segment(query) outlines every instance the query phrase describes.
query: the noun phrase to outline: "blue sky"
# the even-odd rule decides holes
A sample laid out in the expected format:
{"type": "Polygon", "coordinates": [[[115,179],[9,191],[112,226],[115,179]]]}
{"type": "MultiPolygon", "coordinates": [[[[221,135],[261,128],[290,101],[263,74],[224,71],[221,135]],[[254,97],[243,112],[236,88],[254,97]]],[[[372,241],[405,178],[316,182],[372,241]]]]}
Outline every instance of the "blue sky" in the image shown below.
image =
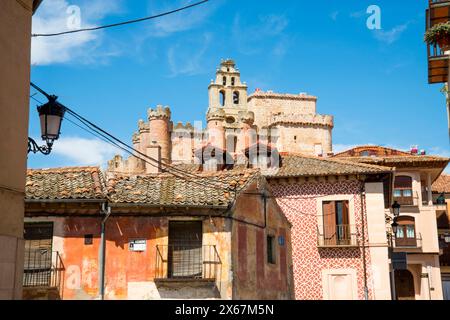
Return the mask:
{"type": "MultiPolygon", "coordinates": [[[[305,92],[318,96],[318,112],[336,116],[333,138],[336,151],[359,144],[377,144],[406,149],[415,144],[429,153],[450,156],[450,149],[446,121],[445,98],[440,91],[442,85],[428,85],[426,47],[423,40],[426,0],[341,1],[333,0],[212,0],[205,5],[153,21],[106,30],[68,35],[52,38],[34,38],[32,46],[32,80],[46,90],[59,96],[60,101],[124,140],[130,141],[139,119],[145,119],[147,109],[158,104],[170,105],[174,121],[204,121],[208,101],[207,88],[222,58],[233,58],[240,69],[242,80],[247,82],[250,94],[257,88],[285,93],[305,92]],[[381,30],[369,30],[366,25],[368,6],[374,4],[381,8],[381,30]]],[[[33,20],[33,33],[67,31],[68,6],[75,5],[81,9],[81,27],[95,26],[154,14],[195,2],[186,0],[110,0],[45,0],[33,20]]],[[[117,152],[66,121],[63,125],[61,139],[55,143],[55,149],[51,156],[29,155],[29,167],[44,167],[103,164],[117,152]]],[[[40,129],[33,99],[30,110],[30,136],[37,137],[40,129]]],[[[36,95],[43,102],[43,97],[36,95]]]]}

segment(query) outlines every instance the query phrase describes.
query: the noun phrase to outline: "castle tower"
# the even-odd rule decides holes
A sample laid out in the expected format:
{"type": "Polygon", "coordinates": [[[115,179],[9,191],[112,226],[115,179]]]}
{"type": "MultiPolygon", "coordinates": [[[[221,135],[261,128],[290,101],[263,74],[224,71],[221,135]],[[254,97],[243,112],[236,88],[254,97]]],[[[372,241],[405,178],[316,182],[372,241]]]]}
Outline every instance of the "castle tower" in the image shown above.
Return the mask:
{"type": "Polygon", "coordinates": [[[170,164],[171,160],[171,131],[172,127],[171,118],[171,112],[169,107],[164,107],[159,105],[154,109],[149,109],[148,114],[150,133],[150,146],[153,147],[157,144],[160,148],[162,163],[170,164]]]}
{"type": "Polygon", "coordinates": [[[228,59],[222,61],[219,68],[216,72],[216,79],[212,81],[208,88],[209,92],[209,107],[208,112],[213,112],[219,109],[223,109],[226,117],[226,123],[225,127],[233,126],[239,120],[238,117],[239,111],[247,111],[247,84],[241,82],[240,73],[233,60],[228,59]]]}

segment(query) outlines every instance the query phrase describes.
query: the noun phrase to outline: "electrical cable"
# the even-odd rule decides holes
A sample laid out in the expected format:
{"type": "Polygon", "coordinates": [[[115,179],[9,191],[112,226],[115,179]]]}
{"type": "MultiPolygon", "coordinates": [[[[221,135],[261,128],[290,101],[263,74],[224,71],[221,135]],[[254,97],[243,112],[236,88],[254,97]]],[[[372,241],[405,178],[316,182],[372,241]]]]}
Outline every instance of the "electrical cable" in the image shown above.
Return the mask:
{"type": "MultiPolygon", "coordinates": [[[[63,117],[67,120],[78,127],[90,133],[105,142],[128,153],[145,162],[155,167],[157,167],[166,172],[176,177],[180,178],[189,182],[195,184],[208,188],[213,188],[222,191],[234,191],[230,188],[228,189],[223,186],[213,185],[209,182],[202,183],[191,179],[193,177],[188,177],[173,173],[166,169],[161,168],[154,164],[149,162],[149,161],[137,156],[129,150],[118,144],[101,133],[89,127],[84,123],[83,123],[87,128],[82,127],[66,117],[63,117]],[[209,183],[211,185],[206,185],[209,183]]],[[[209,179],[206,177],[196,176],[196,178],[209,179]]],[[[78,120],[80,120],[79,118],[70,113],[69,114],[74,117],[78,120]]],[[[138,151],[133,149],[131,150],[138,151]]]]}
{"type": "Polygon", "coordinates": [[[198,6],[205,3],[210,0],[204,0],[183,7],[155,15],[137,19],[120,22],[96,27],[78,29],[76,30],[72,30],[54,33],[42,34],[32,34],[31,37],[47,37],[56,36],[75,33],[98,30],[103,29],[120,26],[154,19],[172,14],[189,9],[193,7],[198,6]]]}
{"type": "MultiPolygon", "coordinates": [[[[75,113],[67,107],[67,113],[73,116],[78,120],[95,132],[103,137],[113,144],[117,147],[135,157],[149,164],[175,176],[186,180],[193,183],[199,183],[188,179],[208,179],[208,177],[204,177],[189,173],[192,176],[188,177],[178,175],[180,174],[182,175],[187,173],[186,171],[170,166],[144,154],[111,135],[88,120],[75,113]],[[167,169],[162,168],[162,166],[166,166],[175,170],[179,174],[175,174],[167,169]],[[141,157],[137,156],[136,153],[154,162],[158,163],[158,165],[149,162],[141,157]],[[111,140],[114,140],[123,145],[122,147],[111,140]],[[106,135],[112,138],[110,139],[104,135],[106,135]],[[127,148],[131,150],[127,150],[127,148]]],[[[227,191],[232,191],[232,188],[226,188],[221,184],[214,185],[209,181],[205,183],[209,183],[211,187],[218,189],[222,191],[228,189],[227,191]]],[[[209,187],[203,183],[202,186],[209,187]]]]}

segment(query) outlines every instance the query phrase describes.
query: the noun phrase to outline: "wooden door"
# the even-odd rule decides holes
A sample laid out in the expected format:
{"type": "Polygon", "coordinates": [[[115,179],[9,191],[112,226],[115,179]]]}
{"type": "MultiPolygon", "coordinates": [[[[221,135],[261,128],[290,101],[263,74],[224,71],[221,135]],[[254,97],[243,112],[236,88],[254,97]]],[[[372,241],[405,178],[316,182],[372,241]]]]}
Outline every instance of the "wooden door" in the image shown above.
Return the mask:
{"type": "Polygon", "coordinates": [[[396,270],[395,273],[395,284],[397,299],[400,300],[415,300],[414,278],[410,271],[406,270],[396,270]]]}
{"type": "Polygon", "coordinates": [[[202,250],[202,221],[191,221],[187,222],[179,221],[174,221],[169,223],[169,239],[168,262],[168,272],[169,278],[201,278],[202,276],[203,265],[202,250]]]}

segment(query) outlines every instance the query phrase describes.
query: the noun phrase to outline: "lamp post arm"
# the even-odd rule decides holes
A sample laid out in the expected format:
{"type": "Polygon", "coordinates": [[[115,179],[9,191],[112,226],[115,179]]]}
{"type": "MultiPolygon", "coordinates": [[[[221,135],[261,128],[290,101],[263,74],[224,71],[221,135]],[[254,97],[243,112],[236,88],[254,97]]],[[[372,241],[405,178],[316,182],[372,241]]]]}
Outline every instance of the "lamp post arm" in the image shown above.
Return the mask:
{"type": "Polygon", "coordinates": [[[28,137],[28,153],[32,152],[35,153],[39,152],[45,155],[47,155],[51,153],[52,148],[52,144],[48,143],[48,145],[46,146],[39,146],[33,138],[28,137]]]}

